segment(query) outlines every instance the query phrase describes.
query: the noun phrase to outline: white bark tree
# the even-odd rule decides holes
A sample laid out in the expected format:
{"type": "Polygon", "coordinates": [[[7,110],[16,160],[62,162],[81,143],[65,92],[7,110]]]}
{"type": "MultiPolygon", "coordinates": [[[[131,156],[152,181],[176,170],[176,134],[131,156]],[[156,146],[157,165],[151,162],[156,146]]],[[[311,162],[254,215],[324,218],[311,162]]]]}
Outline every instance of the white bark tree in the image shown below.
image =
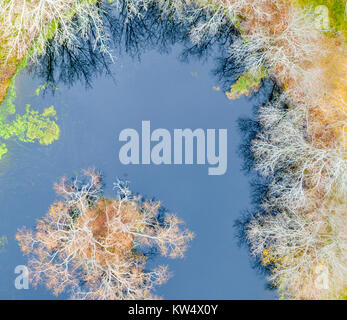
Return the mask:
{"type": "Polygon", "coordinates": [[[156,250],[163,256],[168,256],[172,258],[183,257],[187,247],[187,243],[194,237],[191,232],[181,227],[183,222],[171,213],[162,218],[159,213],[160,203],[148,201],[142,202],[139,197],[133,196],[127,186],[119,182],[115,185],[119,191],[117,200],[104,198],[102,194],[100,176],[92,169],[84,172],[89,181],[80,181],[76,178],[70,184],[64,179],[54,186],[58,194],[63,195],[63,200],[53,204],[45,217],[38,221],[35,232],[24,228],[18,232],[16,237],[24,253],[28,254],[29,264],[31,271],[31,280],[35,285],[42,282],[57,295],[65,290],[69,290],[73,298],[82,299],[151,299],[155,298],[152,292],[155,286],[166,282],[170,275],[166,266],[160,266],[146,272],[146,252],[156,250]]]}

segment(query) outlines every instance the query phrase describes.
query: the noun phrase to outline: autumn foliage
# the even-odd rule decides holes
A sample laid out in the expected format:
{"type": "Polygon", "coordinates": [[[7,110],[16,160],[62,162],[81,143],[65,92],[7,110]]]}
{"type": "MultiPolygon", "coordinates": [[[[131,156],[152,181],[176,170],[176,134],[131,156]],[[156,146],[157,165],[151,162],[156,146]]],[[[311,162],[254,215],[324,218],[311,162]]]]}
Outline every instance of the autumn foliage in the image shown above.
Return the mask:
{"type": "Polygon", "coordinates": [[[159,266],[151,270],[147,270],[146,263],[148,255],[155,253],[172,258],[183,257],[188,243],[194,236],[189,230],[182,228],[183,222],[172,214],[159,214],[160,202],[144,201],[132,195],[126,185],[120,181],[115,185],[118,190],[118,199],[108,199],[102,196],[100,175],[92,170],[84,171],[85,178],[83,182],[77,178],[68,183],[64,177],[54,188],[63,199],[53,204],[44,218],[38,220],[35,232],[24,228],[19,231],[16,237],[23,252],[27,255],[33,284],[43,283],[56,295],[68,290],[73,298],[80,299],[154,299],[153,290],[155,286],[166,282],[170,275],[167,266],[159,266]]]}
{"type": "Polygon", "coordinates": [[[334,14],[324,7],[324,1],[306,1],[311,4],[319,2],[320,8],[298,6],[296,1],[265,0],[241,1],[227,0],[222,5],[235,13],[240,21],[241,37],[231,45],[231,54],[238,63],[246,63],[249,70],[255,70],[263,67],[276,85],[269,101],[258,109],[258,131],[250,145],[255,168],[267,182],[267,190],[259,203],[258,211],[251,216],[245,227],[245,236],[252,255],[268,270],[271,283],[278,288],[281,298],[300,299],[345,299],[347,292],[347,237],[346,222],[347,216],[346,203],[347,177],[346,138],[347,114],[347,80],[346,76],[347,48],[343,29],[326,30],[329,20],[334,14]]]}
{"type": "MultiPolygon", "coordinates": [[[[267,182],[267,190],[245,228],[245,235],[252,256],[268,270],[271,283],[278,287],[281,298],[300,299],[338,299],[347,297],[347,241],[346,237],[347,161],[347,72],[346,5],[344,0],[146,0],[114,0],[111,5],[125,14],[128,22],[135,17],[141,17],[153,4],[160,9],[160,19],[174,20],[188,26],[192,43],[197,46],[210,41],[227,26],[234,26],[239,30],[231,35],[229,58],[244,71],[226,93],[231,100],[243,94],[249,95],[258,90],[266,77],[272,80],[274,87],[269,101],[260,107],[257,114],[258,130],[250,144],[254,168],[267,182]]],[[[39,221],[36,232],[23,230],[17,235],[24,252],[29,254],[34,283],[42,280],[58,294],[69,286],[74,297],[95,298],[150,298],[153,286],[164,281],[169,277],[164,267],[149,272],[145,272],[146,255],[142,250],[155,247],[161,254],[175,257],[182,255],[192,234],[180,228],[180,221],[169,214],[163,222],[159,217],[157,203],[139,201],[121,186],[117,201],[102,198],[99,177],[95,172],[88,172],[89,182],[85,184],[61,182],[55,186],[64,199],[54,204],[45,218],[39,221]]],[[[0,10],[0,21],[4,27],[0,33],[6,41],[0,45],[5,49],[0,56],[3,60],[9,54],[20,59],[32,46],[39,53],[44,52],[48,37],[58,46],[65,42],[71,48],[82,38],[91,34],[90,29],[96,30],[94,46],[107,54],[108,35],[105,31],[102,19],[104,1],[36,0],[27,5],[23,1],[3,1],[0,10]]],[[[9,60],[9,68],[0,79],[0,101],[1,97],[1,83],[7,84],[17,65],[9,60]]]]}

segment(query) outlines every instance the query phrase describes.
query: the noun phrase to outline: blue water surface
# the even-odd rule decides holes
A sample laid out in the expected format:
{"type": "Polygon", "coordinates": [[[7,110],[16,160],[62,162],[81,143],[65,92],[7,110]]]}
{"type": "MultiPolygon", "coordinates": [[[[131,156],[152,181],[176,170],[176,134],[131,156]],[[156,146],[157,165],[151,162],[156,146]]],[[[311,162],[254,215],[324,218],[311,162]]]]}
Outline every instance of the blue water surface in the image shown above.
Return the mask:
{"type": "MultiPolygon", "coordinates": [[[[117,177],[127,179],[132,190],[147,197],[160,200],[167,210],[177,214],[196,235],[183,259],[157,261],[169,264],[173,276],[168,282],[157,289],[156,293],[166,299],[275,299],[275,294],[267,289],[265,279],[253,269],[247,250],[238,247],[233,224],[243,210],[250,208],[250,178],[241,171],[242,161],[237,153],[242,138],[237,126],[237,118],[251,115],[254,101],[244,98],[233,101],[228,100],[222,90],[217,91],[218,81],[211,73],[213,62],[209,60],[205,63],[194,61],[183,63],[178,60],[179,48],[175,47],[169,54],[161,54],[153,49],[143,54],[141,61],[125,56],[120,56],[111,67],[115,79],[105,75],[94,79],[92,88],[86,89],[83,84],[78,83],[69,88],[61,84],[54,94],[48,93],[43,96],[35,96],[35,89],[43,82],[25,71],[19,76],[17,84],[18,97],[16,103],[18,111],[23,111],[27,103],[40,110],[51,105],[55,106],[61,131],[61,139],[49,146],[12,142],[8,143],[9,152],[0,163],[0,236],[7,235],[8,241],[4,251],[0,253],[0,299],[52,299],[56,298],[42,286],[25,290],[18,290],[14,288],[15,266],[27,263],[14,239],[17,229],[23,226],[33,228],[36,220],[44,215],[56,197],[52,187],[54,182],[63,175],[70,177],[84,168],[95,167],[103,172],[106,196],[113,196],[113,183],[117,177]],[[124,165],[119,162],[118,153],[122,143],[118,141],[119,132],[126,128],[134,128],[140,133],[142,120],[150,120],[152,129],[165,128],[172,133],[174,128],[228,129],[228,168],[226,174],[219,176],[208,176],[208,165],[124,165]]],[[[67,298],[64,294],[58,298],[67,298]]]]}

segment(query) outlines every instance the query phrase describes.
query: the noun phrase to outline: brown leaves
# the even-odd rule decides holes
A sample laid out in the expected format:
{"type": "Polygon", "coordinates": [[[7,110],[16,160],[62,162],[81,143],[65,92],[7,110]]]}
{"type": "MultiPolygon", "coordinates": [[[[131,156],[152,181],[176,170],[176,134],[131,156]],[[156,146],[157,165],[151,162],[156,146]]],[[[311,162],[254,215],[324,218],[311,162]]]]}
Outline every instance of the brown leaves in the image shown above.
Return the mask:
{"type": "Polygon", "coordinates": [[[64,200],[54,203],[44,218],[37,221],[36,232],[29,231],[24,228],[18,232],[16,237],[25,253],[29,254],[29,265],[33,273],[32,282],[44,282],[56,295],[69,288],[74,298],[97,299],[142,299],[155,297],[150,293],[155,286],[165,283],[170,276],[166,266],[160,266],[150,271],[146,271],[146,252],[152,252],[157,247],[161,254],[172,258],[183,257],[187,248],[187,244],[194,236],[189,230],[181,228],[183,222],[172,214],[167,215],[163,222],[159,217],[160,202],[142,201],[138,198],[133,197],[127,192],[115,200],[102,197],[100,175],[93,170],[84,171],[87,179],[82,183],[77,177],[69,183],[64,177],[55,187],[57,193],[63,196],[64,200]],[[81,281],[85,284],[80,286],[81,281]]]}

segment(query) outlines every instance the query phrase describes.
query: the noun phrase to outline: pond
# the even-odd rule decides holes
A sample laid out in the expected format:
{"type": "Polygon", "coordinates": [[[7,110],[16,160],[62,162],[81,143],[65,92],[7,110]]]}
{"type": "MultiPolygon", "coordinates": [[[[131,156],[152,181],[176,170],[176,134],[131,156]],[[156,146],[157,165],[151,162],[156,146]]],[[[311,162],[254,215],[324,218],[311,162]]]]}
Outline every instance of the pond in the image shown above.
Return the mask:
{"type": "MultiPolygon", "coordinates": [[[[232,102],[226,98],[221,84],[211,71],[215,66],[213,58],[202,61],[192,59],[183,63],[179,57],[182,50],[181,45],[176,45],[166,53],[148,49],[138,60],[122,54],[109,66],[113,77],[103,74],[93,79],[92,88],[87,88],[79,81],[70,86],[61,82],[57,84],[57,89],[44,95],[35,96],[35,90],[45,81],[25,71],[18,77],[16,105],[19,111],[24,109],[26,104],[31,104],[34,109],[41,109],[54,105],[57,112],[61,134],[60,139],[49,146],[12,142],[8,143],[9,152],[0,163],[0,236],[7,236],[8,242],[0,254],[0,299],[54,299],[55,297],[43,287],[18,290],[14,288],[15,266],[27,264],[14,238],[17,229],[23,226],[33,228],[37,219],[43,216],[56,198],[52,184],[62,176],[72,177],[84,168],[94,167],[103,173],[106,196],[113,196],[113,183],[118,177],[128,180],[133,191],[149,198],[159,199],[168,211],[176,214],[186,222],[188,228],[196,234],[183,260],[165,260],[174,276],[167,282],[154,292],[166,299],[274,299],[275,293],[267,289],[265,278],[254,270],[246,249],[238,247],[234,222],[243,212],[251,207],[250,177],[241,170],[242,164],[238,151],[242,138],[237,122],[238,118],[251,116],[255,101],[245,97],[232,102]],[[117,140],[122,129],[132,128],[141,133],[141,123],[145,120],[149,120],[153,129],[164,128],[171,132],[177,128],[228,129],[228,166],[225,175],[208,175],[208,165],[144,165],[123,165],[117,156],[123,143],[117,140]]],[[[58,298],[67,298],[63,294],[58,298]]]]}

